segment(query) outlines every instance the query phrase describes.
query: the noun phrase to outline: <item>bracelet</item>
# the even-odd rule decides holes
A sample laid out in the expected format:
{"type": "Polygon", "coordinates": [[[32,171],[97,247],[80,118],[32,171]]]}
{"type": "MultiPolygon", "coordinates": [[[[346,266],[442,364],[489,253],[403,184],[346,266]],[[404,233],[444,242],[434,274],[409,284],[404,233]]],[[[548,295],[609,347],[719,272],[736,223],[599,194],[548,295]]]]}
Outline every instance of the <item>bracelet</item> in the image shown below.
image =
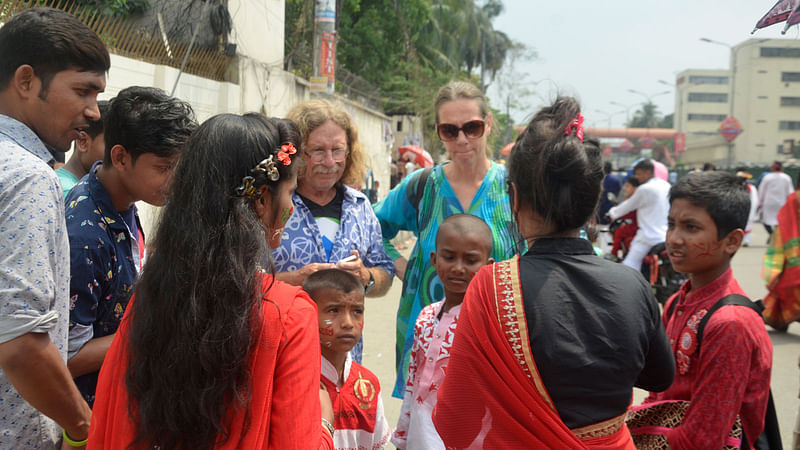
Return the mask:
{"type": "Polygon", "coordinates": [[[86,446],[86,445],[88,441],[88,437],[85,439],[81,441],[76,441],[70,438],[67,433],[66,430],[62,429],[62,436],[65,443],[71,447],[81,447],[86,446]]]}
{"type": "Polygon", "coordinates": [[[321,418],[321,422],[323,427],[330,433],[331,437],[333,437],[334,431],[334,427],[327,419],[323,418],[321,418]]]}

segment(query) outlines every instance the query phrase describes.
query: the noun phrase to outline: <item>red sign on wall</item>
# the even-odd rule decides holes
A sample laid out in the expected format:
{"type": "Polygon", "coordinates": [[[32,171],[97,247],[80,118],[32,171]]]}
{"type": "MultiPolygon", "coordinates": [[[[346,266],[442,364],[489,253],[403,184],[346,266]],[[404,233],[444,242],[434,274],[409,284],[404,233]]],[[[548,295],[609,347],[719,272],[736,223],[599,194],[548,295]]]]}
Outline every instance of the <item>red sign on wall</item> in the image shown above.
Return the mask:
{"type": "Polygon", "coordinates": [[[740,123],[736,119],[729,115],[720,125],[719,130],[723,137],[726,141],[731,142],[742,133],[743,129],[740,123]]]}
{"type": "Polygon", "coordinates": [[[674,139],[674,147],[675,153],[682,153],[686,151],[686,136],[684,132],[680,132],[675,134],[674,139]]]}
{"type": "Polygon", "coordinates": [[[335,33],[321,33],[320,60],[320,76],[327,77],[331,84],[335,81],[335,33]]]}

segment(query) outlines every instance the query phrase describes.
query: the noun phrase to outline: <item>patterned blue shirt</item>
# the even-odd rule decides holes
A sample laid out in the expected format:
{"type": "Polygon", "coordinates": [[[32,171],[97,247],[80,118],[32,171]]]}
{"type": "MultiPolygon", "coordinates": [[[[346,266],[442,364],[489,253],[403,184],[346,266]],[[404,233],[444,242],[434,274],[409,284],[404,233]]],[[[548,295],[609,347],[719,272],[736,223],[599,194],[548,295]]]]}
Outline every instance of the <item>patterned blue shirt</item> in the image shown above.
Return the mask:
{"type": "MultiPolygon", "coordinates": [[[[0,344],[31,332],[48,334],[65,360],[67,349],[69,262],[68,240],[64,220],[64,201],[58,177],[47,164],[53,158],[39,138],[27,126],[12,118],[0,114],[0,344]]],[[[23,399],[0,370],[0,449],[33,448],[53,448],[60,437],[60,428],[23,399]]]]}
{"type": "Polygon", "coordinates": [[[332,248],[330,259],[326,254],[317,222],[297,193],[293,193],[294,212],[285,226],[280,247],[274,250],[273,254],[276,272],[287,272],[297,270],[311,263],[336,262],[350,255],[352,249],[357,249],[365,267],[379,267],[393,276],[395,271],[393,263],[383,248],[381,228],[368,200],[365,195],[345,185],[344,199],[342,208],[340,228],[332,248]]]}
{"type": "MultiPolygon", "coordinates": [[[[116,332],[132,292],[140,264],[139,243],[139,232],[131,230],[113,204],[106,190],[95,174],[100,162],[96,162],[86,176],[72,188],[66,198],[66,221],[70,244],[71,279],[70,284],[70,309],[69,354],[70,358],[91,339],[106,336],[116,332]]],[[[75,382],[89,404],[93,406],[98,371],[75,378],[75,382]]],[[[140,230],[136,207],[132,206],[136,226],[140,230]]]]}

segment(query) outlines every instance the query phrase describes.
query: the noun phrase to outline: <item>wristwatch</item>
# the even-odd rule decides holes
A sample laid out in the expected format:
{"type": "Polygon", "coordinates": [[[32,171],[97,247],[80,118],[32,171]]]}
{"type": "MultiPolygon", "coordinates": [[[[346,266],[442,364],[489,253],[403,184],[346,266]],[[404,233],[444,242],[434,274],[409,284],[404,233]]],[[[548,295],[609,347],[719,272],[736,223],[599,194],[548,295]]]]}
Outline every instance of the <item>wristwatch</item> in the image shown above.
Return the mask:
{"type": "Polygon", "coordinates": [[[365,293],[369,292],[374,285],[375,285],[375,281],[373,273],[369,270],[368,270],[370,277],[368,282],[364,288],[365,293]]]}
{"type": "Polygon", "coordinates": [[[334,427],[329,421],[324,418],[321,418],[321,422],[323,427],[327,429],[331,435],[331,437],[333,437],[334,431],[334,427]]]}

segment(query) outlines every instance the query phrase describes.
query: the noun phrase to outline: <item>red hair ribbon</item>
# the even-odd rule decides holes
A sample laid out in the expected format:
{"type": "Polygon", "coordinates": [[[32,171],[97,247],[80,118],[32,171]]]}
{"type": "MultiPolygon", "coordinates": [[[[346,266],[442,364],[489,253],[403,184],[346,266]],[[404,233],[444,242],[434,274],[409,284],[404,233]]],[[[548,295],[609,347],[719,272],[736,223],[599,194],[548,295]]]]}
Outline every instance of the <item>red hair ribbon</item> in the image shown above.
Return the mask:
{"type": "Polygon", "coordinates": [[[279,151],[277,155],[277,159],[285,165],[291,165],[291,160],[289,156],[295,154],[297,151],[292,142],[287,143],[281,146],[281,151],[279,151]]]}
{"type": "Polygon", "coordinates": [[[584,121],[584,116],[580,113],[578,113],[575,119],[568,124],[564,131],[563,135],[570,135],[574,127],[576,131],[576,137],[583,143],[583,127],[582,125],[584,121]]]}

